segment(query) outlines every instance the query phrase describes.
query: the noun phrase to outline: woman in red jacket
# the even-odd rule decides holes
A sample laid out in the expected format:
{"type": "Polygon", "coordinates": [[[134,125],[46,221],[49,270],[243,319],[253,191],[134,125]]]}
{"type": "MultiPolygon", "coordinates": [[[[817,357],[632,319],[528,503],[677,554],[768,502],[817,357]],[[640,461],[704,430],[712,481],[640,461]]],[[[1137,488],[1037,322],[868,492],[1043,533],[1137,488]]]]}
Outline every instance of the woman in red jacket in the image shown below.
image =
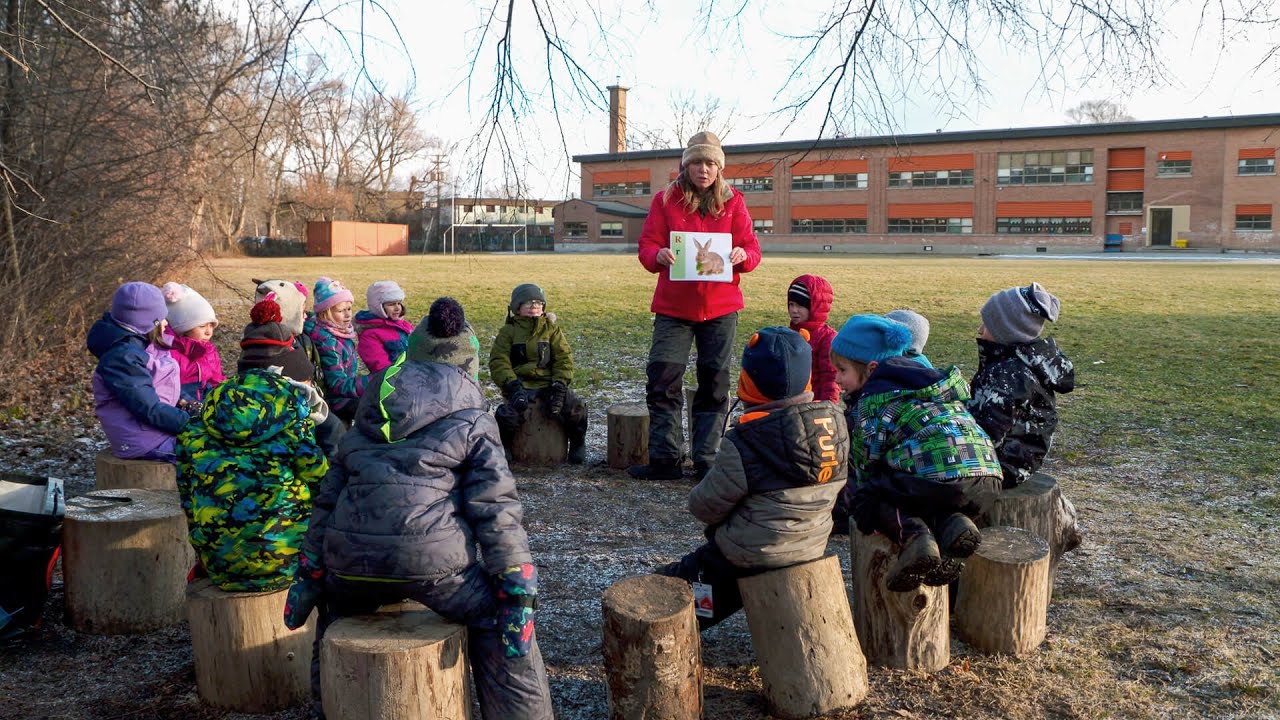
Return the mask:
{"type": "Polygon", "coordinates": [[[638,260],[649,272],[659,274],[651,309],[656,316],[647,368],[646,398],[650,419],[649,464],[633,466],[627,470],[634,477],[645,479],[681,479],[680,414],[683,398],[682,382],[692,346],[697,348],[697,391],[694,398],[691,453],[697,478],[701,478],[718,452],[729,404],[730,371],[738,312],[743,306],[739,273],[752,271],[761,261],[760,248],[742,194],[725,183],[722,174],[725,158],[719,139],[709,131],[693,135],[683,153],[678,178],[654,198],[639,240],[638,260]],[[676,259],[669,247],[672,231],[728,233],[733,237],[728,261],[733,267],[732,282],[672,281],[668,270],[676,259]]]}

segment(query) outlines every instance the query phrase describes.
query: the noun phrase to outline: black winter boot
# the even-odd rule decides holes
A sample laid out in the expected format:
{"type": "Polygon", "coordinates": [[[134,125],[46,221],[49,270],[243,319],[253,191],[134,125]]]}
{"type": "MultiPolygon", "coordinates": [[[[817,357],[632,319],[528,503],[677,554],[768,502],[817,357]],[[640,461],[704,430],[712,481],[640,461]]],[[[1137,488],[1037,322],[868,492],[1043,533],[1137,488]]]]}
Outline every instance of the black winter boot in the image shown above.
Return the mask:
{"type": "Polygon", "coordinates": [[[964,514],[954,513],[942,521],[937,528],[936,541],[942,555],[957,558],[966,558],[972,555],[980,545],[982,538],[981,533],[974,522],[964,514]]]}
{"type": "Polygon", "coordinates": [[[579,465],[584,464],[586,459],[585,442],[585,438],[578,438],[570,441],[568,456],[568,462],[572,464],[579,465]]]}
{"type": "Polygon", "coordinates": [[[895,592],[907,592],[919,587],[925,577],[937,569],[941,561],[937,544],[932,534],[926,531],[918,533],[907,539],[902,545],[897,558],[890,569],[886,584],[889,590],[895,592]]]}
{"type": "Polygon", "coordinates": [[[627,468],[627,473],[633,478],[645,480],[679,480],[683,478],[683,472],[676,460],[652,460],[646,465],[634,465],[627,468]]]}

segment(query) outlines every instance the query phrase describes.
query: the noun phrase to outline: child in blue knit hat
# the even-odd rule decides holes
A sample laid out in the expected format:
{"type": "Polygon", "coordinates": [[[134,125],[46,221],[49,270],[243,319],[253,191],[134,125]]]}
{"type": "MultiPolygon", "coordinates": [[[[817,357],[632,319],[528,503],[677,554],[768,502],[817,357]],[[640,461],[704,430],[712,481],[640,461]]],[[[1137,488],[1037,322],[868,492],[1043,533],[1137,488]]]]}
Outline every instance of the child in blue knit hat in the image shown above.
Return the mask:
{"type": "Polygon", "coordinates": [[[325,397],[333,414],[349,424],[354,417],[357,403],[363,392],[369,376],[360,373],[355,328],[353,324],[354,295],[341,282],[322,276],[314,286],[314,315],[307,318],[304,329],[313,341],[318,352],[325,397]]]}
{"type": "Polygon", "coordinates": [[[846,393],[847,421],[851,436],[849,482],[841,498],[841,506],[863,534],[882,533],[899,546],[899,554],[886,579],[890,591],[905,592],[924,584],[945,585],[955,579],[982,539],[974,520],[1001,486],[1001,468],[989,439],[964,406],[969,397],[967,383],[954,365],[945,371],[927,367],[905,355],[913,339],[909,327],[878,315],[855,315],[846,322],[832,342],[832,359],[837,371],[837,381],[846,393]]]}

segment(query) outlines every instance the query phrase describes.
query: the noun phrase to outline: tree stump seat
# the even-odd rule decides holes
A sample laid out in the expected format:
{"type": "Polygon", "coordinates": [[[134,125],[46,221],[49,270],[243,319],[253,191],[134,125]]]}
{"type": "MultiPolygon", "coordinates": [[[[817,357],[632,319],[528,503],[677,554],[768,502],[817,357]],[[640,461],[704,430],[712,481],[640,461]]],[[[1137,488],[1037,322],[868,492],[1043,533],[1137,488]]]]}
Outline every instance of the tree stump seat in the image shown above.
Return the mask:
{"type": "Polygon", "coordinates": [[[921,586],[909,592],[893,592],[886,587],[888,572],[898,555],[899,546],[880,533],[865,535],[854,527],[850,533],[854,618],[858,638],[867,661],[881,666],[935,672],[949,665],[950,655],[948,591],[946,587],[921,586]]]}
{"type": "Polygon", "coordinates": [[[530,466],[552,466],[562,464],[566,461],[568,453],[568,439],[564,428],[559,420],[548,417],[542,408],[542,397],[534,395],[524,416],[524,421],[517,430],[513,439],[511,451],[514,462],[530,466]]]}
{"type": "Polygon", "coordinates": [[[1044,540],[1026,529],[1006,527],[990,527],[983,530],[983,542],[968,562],[958,585],[955,612],[957,635],[980,652],[1024,655],[1036,649],[1045,638],[1048,602],[1049,544],[1044,540]]]}
{"type": "Polygon", "coordinates": [[[648,463],[648,451],[649,417],[646,404],[642,402],[628,402],[611,405],[607,411],[607,421],[608,447],[607,454],[609,468],[624,469],[633,465],[644,465],[648,463]]]}
{"type": "Polygon", "coordinates": [[[1014,527],[1028,530],[1046,541],[1049,547],[1048,594],[1051,599],[1057,567],[1062,555],[1078,546],[1081,540],[1075,507],[1063,494],[1055,478],[1043,473],[1035,473],[1025,482],[1013,488],[1002,490],[981,519],[984,525],[994,527],[1014,527]]]}
{"type": "Polygon", "coordinates": [[[607,589],[602,597],[603,627],[603,657],[608,689],[608,717],[612,720],[700,720],[703,716],[702,670],[699,632],[694,611],[692,590],[685,580],[655,575],[644,575],[620,580],[607,589]]]}
{"type": "Polygon", "coordinates": [[[104,449],[95,455],[95,488],[101,490],[128,488],[136,488],[177,491],[175,464],[166,462],[116,458],[109,449],[104,449]]]}

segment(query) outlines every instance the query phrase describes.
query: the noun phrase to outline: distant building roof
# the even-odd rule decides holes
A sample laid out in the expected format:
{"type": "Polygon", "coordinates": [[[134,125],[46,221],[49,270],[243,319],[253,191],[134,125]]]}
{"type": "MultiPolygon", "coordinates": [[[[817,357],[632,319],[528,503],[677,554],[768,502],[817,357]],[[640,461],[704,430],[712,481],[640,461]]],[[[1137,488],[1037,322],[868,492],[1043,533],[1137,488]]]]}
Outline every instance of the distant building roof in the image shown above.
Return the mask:
{"type": "MultiPolygon", "coordinates": [[[[725,154],[778,153],[800,153],[845,148],[946,143],[1133,133],[1146,133],[1190,130],[1280,126],[1280,113],[1146,121],[1135,121],[989,130],[977,130],[920,134],[855,137],[761,143],[724,146],[725,154]]],[[[573,155],[573,162],[584,163],[665,158],[680,158],[683,148],[619,153],[573,155]]]]}
{"type": "Polygon", "coordinates": [[[608,215],[623,217],[640,218],[645,217],[649,214],[647,209],[625,203],[613,201],[600,201],[583,199],[583,201],[596,207],[600,213],[608,215]]]}

